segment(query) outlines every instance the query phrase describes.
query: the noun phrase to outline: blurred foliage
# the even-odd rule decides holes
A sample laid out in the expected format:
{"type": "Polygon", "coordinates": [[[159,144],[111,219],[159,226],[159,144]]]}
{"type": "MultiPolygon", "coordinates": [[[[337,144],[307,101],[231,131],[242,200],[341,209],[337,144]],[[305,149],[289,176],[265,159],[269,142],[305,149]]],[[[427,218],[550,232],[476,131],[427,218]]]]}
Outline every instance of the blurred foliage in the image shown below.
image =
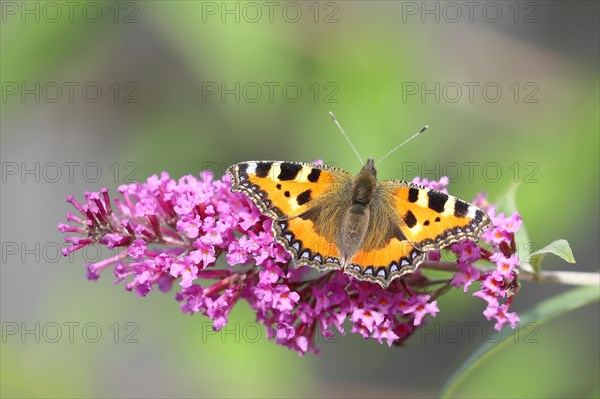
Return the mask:
{"type": "MultiPolygon", "coordinates": [[[[516,179],[522,183],[516,200],[532,240],[544,244],[563,237],[569,240],[582,271],[597,269],[599,145],[598,21],[589,26],[574,19],[558,27],[550,22],[570,6],[564,2],[540,2],[540,24],[525,25],[478,23],[399,23],[401,2],[338,2],[337,23],[314,23],[310,17],[297,22],[222,22],[219,16],[203,21],[203,2],[137,2],[136,24],[113,23],[109,2],[101,3],[107,17],[94,24],[80,19],[39,23],[4,14],[0,41],[2,82],[87,81],[132,81],[139,85],[139,103],[69,108],[69,104],[30,105],[15,101],[2,101],[2,139],[12,134],[8,127],[23,125],[43,108],[57,120],[39,114],[49,133],[53,124],[97,124],[105,132],[97,138],[83,129],[78,136],[93,150],[82,155],[139,164],[138,179],[165,170],[175,177],[209,168],[221,173],[232,162],[251,159],[272,159],[333,162],[354,173],[361,167],[326,113],[333,110],[363,157],[378,157],[427,123],[431,130],[386,160],[379,168],[380,178],[440,177],[433,165],[461,164],[462,175],[449,187],[452,193],[467,200],[484,190],[497,200],[516,179]],[[504,90],[504,101],[423,101],[402,98],[405,82],[455,82],[500,82],[504,90]],[[207,83],[295,82],[305,90],[299,102],[283,101],[280,93],[274,102],[222,101],[218,95],[206,97],[207,83]],[[536,81],[538,103],[511,102],[510,84],[536,81]],[[499,163],[503,175],[496,180],[476,168],[471,180],[464,162],[499,163]],[[105,152],[93,153],[96,142],[114,143],[105,152]],[[572,48],[584,42],[584,50],[578,53],[572,48]],[[316,83],[319,90],[316,101],[311,86],[316,83]],[[324,102],[334,86],[333,102],[324,102]],[[112,131],[111,121],[118,121],[118,130],[112,131]]],[[[114,322],[134,321],[140,325],[140,344],[42,343],[1,342],[2,397],[193,396],[427,396],[434,395],[474,342],[463,342],[458,346],[415,339],[405,348],[389,348],[348,336],[339,338],[339,345],[322,345],[324,356],[302,358],[268,342],[237,342],[204,332],[205,318],[181,316],[172,294],[153,293],[142,301],[112,284],[107,274],[97,285],[85,281],[79,260],[52,265],[43,271],[55,283],[36,286],[37,303],[31,320],[96,320],[106,328],[114,322]]],[[[512,345],[465,383],[460,395],[521,397],[598,396],[598,316],[582,312],[544,326],[537,345],[512,345]]],[[[438,323],[466,320],[483,321],[480,304],[459,292],[453,292],[441,302],[438,323]]],[[[524,286],[516,305],[520,312],[554,291],[532,284],[524,286]]],[[[16,320],[19,298],[2,296],[3,321],[16,320]]],[[[252,322],[253,313],[241,305],[230,316],[234,326],[252,322]]],[[[582,15],[597,15],[598,4],[578,2],[582,15]]],[[[63,140],[63,160],[80,150],[70,140],[63,140]]],[[[548,258],[546,268],[572,268],[558,260],[548,258]]],[[[32,280],[22,279],[23,291],[32,280]]],[[[62,220],[62,212],[50,218],[62,220]]],[[[307,16],[309,3],[302,3],[307,16]]]]}
{"type": "MultiPolygon", "coordinates": [[[[485,390],[481,387],[467,386],[467,391],[472,388],[473,392],[456,394],[456,390],[461,391],[461,382],[473,377],[472,372],[482,374],[489,370],[483,370],[482,362],[498,360],[494,356],[504,349],[511,343],[534,344],[539,343],[538,333],[541,326],[555,318],[582,307],[599,301],[600,297],[597,287],[590,286],[576,288],[551,298],[536,305],[525,314],[521,314],[518,328],[512,331],[505,329],[498,334],[493,339],[478,346],[458,368],[444,386],[440,396],[444,398],[458,396],[462,397],[473,396],[479,397],[485,390]]],[[[543,397],[566,396],[571,392],[577,394],[573,396],[585,396],[593,381],[584,376],[576,376],[584,378],[573,378],[570,382],[571,386],[566,385],[558,387],[550,385],[547,392],[541,392],[543,397]]],[[[485,396],[511,396],[514,387],[501,378],[492,379],[485,379],[488,392],[485,396]]],[[[569,370],[558,370],[555,363],[547,365],[552,369],[547,372],[540,370],[535,370],[539,375],[540,379],[553,373],[565,372],[569,370]]],[[[540,395],[540,389],[531,385],[532,392],[519,392],[525,396],[533,396],[540,395]]],[[[516,356],[527,356],[529,350],[520,350],[516,356]]],[[[529,378],[539,378],[528,374],[520,384],[525,384],[529,378]]],[[[568,362],[563,361],[563,367],[567,367],[568,362]]],[[[497,372],[498,377],[503,373],[497,372]]]]}

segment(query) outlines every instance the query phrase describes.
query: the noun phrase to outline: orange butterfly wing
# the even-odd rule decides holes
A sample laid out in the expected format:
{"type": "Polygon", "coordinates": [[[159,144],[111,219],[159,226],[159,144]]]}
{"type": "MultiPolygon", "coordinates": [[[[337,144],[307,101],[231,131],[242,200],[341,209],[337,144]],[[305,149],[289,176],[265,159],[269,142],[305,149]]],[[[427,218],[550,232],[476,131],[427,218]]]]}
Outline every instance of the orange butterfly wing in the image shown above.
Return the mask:
{"type": "Polygon", "coordinates": [[[298,217],[294,219],[273,221],[272,227],[276,241],[280,244],[293,256],[296,266],[306,265],[314,267],[322,271],[341,268],[339,249],[334,242],[318,234],[312,221],[298,217]]]}
{"type": "Polygon", "coordinates": [[[352,176],[343,170],[329,166],[304,163],[273,161],[249,161],[232,165],[227,171],[232,177],[232,191],[243,193],[253,201],[263,214],[274,219],[272,227],[275,238],[293,257],[296,266],[307,265],[315,267],[321,270],[341,268],[338,249],[334,234],[335,229],[324,229],[320,219],[310,218],[304,216],[312,210],[319,209],[328,204],[336,204],[339,192],[351,184],[352,176]]]}
{"type": "Polygon", "coordinates": [[[414,184],[402,181],[387,181],[383,183],[393,195],[393,205],[402,222],[400,226],[403,234],[418,249],[424,251],[438,250],[451,244],[466,239],[477,241],[483,229],[490,225],[491,221],[488,215],[477,207],[450,195],[414,184]]]}
{"type": "Polygon", "coordinates": [[[424,252],[443,248],[451,244],[465,239],[478,240],[481,231],[491,223],[490,219],[482,210],[455,197],[407,182],[387,180],[378,185],[379,196],[371,204],[371,220],[363,248],[355,254],[346,268],[346,272],[360,279],[376,282],[385,288],[395,278],[414,271],[425,258],[424,252]],[[374,247],[369,243],[381,243],[374,247]]]}
{"type": "Polygon", "coordinates": [[[321,200],[327,195],[331,195],[337,189],[351,181],[352,176],[343,170],[329,166],[304,163],[273,161],[250,161],[236,164],[229,167],[227,171],[232,177],[232,191],[244,193],[257,205],[263,214],[274,219],[289,219],[297,216],[308,210],[315,204],[315,200],[321,200]]]}
{"type": "Polygon", "coordinates": [[[416,249],[409,241],[394,237],[383,247],[378,249],[364,250],[360,250],[355,254],[346,268],[345,272],[361,280],[365,280],[379,283],[384,288],[388,287],[392,280],[405,274],[413,272],[424,259],[426,254],[416,249]]]}

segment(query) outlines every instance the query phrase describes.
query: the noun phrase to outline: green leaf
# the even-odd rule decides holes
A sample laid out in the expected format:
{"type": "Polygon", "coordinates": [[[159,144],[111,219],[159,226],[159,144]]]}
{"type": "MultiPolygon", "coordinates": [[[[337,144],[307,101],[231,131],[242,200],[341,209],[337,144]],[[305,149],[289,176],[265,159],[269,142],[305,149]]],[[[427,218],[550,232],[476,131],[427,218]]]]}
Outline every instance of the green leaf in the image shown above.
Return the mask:
{"type": "MultiPolygon", "coordinates": [[[[520,317],[521,319],[519,325],[528,325],[528,323],[536,323],[538,327],[552,319],[563,314],[600,300],[600,292],[597,286],[591,286],[574,289],[548,299],[540,303],[520,317]]],[[[500,339],[494,342],[485,342],[479,345],[458,367],[444,385],[439,396],[443,398],[455,397],[458,389],[475,369],[483,364],[496,353],[509,344],[513,335],[513,331],[505,327],[500,334],[500,339]]]]}
{"type": "Polygon", "coordinates": [[[546,254],[550,253],[556,255],[564,260],[569,263],[574,263],[576,262],[573,255],[572,250],[567,240],[561,239],[555,241],[541,249],[538,250],[531,253],[527,261],[535,270],[539,274],[541,270],[541,263],[544,258],[546,254]]]}
{"type": "MultiPolygon", "coordinates": [[[[538,249],[538,245],[530,241],[524,222],[520,229],[515,234],[515,242],[517,246],[517,252],[521,261],[520,268],[526,272],[539,276],[541,269],[541,262],[547,253],[552,253],[570,263],[576,263],[569,243],[565,240],[560,239],[555,241],[541,249],[538,249]]],[[[516,200],[516,194],[519,184],[514,184],[509,187],[504,196],[497,201],[497,210],[508,215],[517,211],[516,200]]]]}

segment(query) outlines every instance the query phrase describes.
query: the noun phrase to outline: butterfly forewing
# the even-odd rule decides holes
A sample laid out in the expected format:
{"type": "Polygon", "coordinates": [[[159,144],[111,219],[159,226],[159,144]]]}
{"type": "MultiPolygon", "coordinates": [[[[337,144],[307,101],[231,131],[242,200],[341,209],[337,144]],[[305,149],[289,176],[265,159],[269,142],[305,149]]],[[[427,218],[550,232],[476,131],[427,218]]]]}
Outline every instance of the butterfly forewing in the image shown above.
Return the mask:
{"type": "Polygon", "coordinates": [[[351,180],[351,175],[340,169],[333,167],[306,163],[271,161],[249,161],[236,164],[228,168],[228,172],[232,177],[232,191],[244,193],[258,206],[262,213],[274,219],[288,219],[299,215],[311,208],[315,203],[325,195],[333,193],[333,189],[351,180]]]}
{"type": "Polygon", "coordinates": [[[488,226],[491,222],[488,216],[479,208],[457,198],[441,192],[403,181],[385,181],[381,183],[385,190],[393,194],[393,203],[398,215],[402,232],[407,239],[413,243],[416,248],[423,251],[437,250],[464,239],[478,240],[482,230],[488,226]]]}

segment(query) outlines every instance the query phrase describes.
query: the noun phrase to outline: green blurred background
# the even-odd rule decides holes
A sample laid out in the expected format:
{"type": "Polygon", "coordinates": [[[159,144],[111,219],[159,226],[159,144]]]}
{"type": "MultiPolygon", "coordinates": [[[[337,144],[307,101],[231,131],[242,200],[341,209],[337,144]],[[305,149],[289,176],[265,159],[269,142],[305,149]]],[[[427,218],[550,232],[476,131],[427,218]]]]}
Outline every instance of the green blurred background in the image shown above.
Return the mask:
{"type": "MultiPolygon", "coordinates": [[[[360,164],[326,114],[333,110],[362,155],[379,157],[427,123],[431,130],[387,159],[379,168],[380,178],[439,177],[446,172],[453,179],[449,192],[467,200],[485,190],[496,200],[513,182],[519,182],[518,204],[534,245],[539,246],[562,237],[570,241],[578,264],[547,258],[545,268],[597,271],[599,255],[599,3],[595,1],[471,2],[204,2],[182,1],[96,2],[39,2],[3,1],[0,50],[2,87],[1,132],[2,179],[1,356],[1,397],[433,397],[458,364],[480,341],[494,339],[482,314],[483,302],[455,290],[440,300],[440,314],[402,348],[391,348],[347,334],[319,344],[323,355],[302,357],[268,342],[246,305],[240,303],[232,313],[227,331],[213,334],[205,317],[181,315],[173,293],[154,292],[142,299],[114,284],[108,272],[96,283],[85,280],[84,262],[101,258],[92,252],[64,259],[55,253],[63,238],[55,226],[70,209],[63,198],[107,186],[113,191],[121,184],[167,170],[174,178],[208,168],[221,175],[228,164],[248,159],[325,160],[357,173],[360,164]]],[[[458,391],[462,397],[599,397],[599,310],[596,304],[515,336],[513,343],[481,368],[458,391]]],[[[512,306],[521,312],[567,288],[560,285],[525,283],[512,306]]]]}

